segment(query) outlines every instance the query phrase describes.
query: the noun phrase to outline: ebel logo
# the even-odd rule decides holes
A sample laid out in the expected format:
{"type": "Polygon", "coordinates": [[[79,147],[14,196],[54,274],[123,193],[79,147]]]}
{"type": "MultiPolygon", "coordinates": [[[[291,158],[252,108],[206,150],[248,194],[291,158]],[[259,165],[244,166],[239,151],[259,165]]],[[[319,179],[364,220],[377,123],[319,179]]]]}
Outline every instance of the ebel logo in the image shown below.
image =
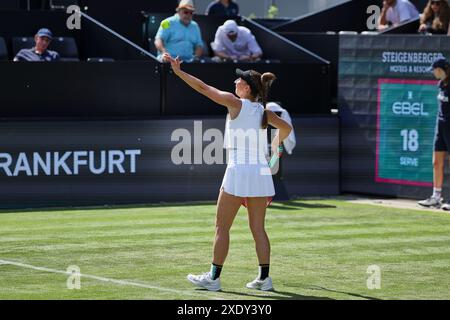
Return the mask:
{"type": "Polygon", "coordinates": [[[392,111],[395,115],[406,116],[429,116],[429,113],[425,111],[424,103],[414,102],[416,103],[407,101],[405,102],[395,102],[392,106],[392,111]]]}
{"type": "Polygon", "coordinates": [[[9,177],[26,176],[58,176],[63,175],[74,176],[79,175],[80,171],[83,167],[90,173],[94,175],[111,174],[119,174],[136,173],[137,156],[141,155],[141,150],[105,150],[101,151],[77,151],[33,153],[27,153],[23,152],[14,155],[9,153],[0,153],[0,176],[5,175],[9,177]]]}

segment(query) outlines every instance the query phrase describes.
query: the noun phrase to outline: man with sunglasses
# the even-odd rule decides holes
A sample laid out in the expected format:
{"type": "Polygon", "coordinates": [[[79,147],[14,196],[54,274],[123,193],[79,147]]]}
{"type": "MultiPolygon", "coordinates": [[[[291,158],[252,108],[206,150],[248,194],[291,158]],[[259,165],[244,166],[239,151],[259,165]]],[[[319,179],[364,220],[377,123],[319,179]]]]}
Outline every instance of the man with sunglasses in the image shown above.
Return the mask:
{"type": "Polygon", "coordinates": [[[193,19],[195,8],[192,0],[181,0],[176,10],[177,13],[173,16],[164,20],[161,25],[155,37],[155,46],[158,51],[158,58],[161,62],[164,53],[168,53],[174,57],[178,57],[185,62],[191,62],[200,58],[203,53],[203,42],[200,29],[197,23],[193,19]]]}
{"type": "Polygon", "coordinates": [[[378,29],[383,30],[391,26],[396,26],[406,21],[413,19],[419,18],[419,13],[415,6],[410,1],[406,0],[383,0],[383,6],[379,20],[379,25],[378,29]]]}

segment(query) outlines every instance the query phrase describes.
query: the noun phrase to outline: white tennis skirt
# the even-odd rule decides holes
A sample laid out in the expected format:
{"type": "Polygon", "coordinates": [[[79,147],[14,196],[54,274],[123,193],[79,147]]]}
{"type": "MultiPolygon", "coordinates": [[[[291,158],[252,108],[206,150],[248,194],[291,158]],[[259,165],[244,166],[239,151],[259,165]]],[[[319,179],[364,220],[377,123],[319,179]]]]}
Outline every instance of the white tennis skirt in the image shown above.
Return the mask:
{"type": "Polygon", "coordinates": [[[226,193],[239,197],[273,197],[275,194],[273,180],[270,169],[266,161],[260,161],[256,163],[244,163],[233,160],[233,151],[230,154],[230,159],[225,173],[221,187],[226,193]]]}

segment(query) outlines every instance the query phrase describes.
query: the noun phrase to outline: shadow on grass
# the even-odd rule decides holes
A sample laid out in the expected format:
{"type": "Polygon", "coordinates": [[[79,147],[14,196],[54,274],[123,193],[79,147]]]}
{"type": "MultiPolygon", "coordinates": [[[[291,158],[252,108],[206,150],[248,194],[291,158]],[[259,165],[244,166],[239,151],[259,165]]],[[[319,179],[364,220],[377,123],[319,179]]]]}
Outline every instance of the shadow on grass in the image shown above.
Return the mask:
{"type": "MultiPolygon", "coordinates": [[[[276,290],[268,292],[267,291],[268,295],[261,295],[255,294],[249,291],[249,293],[237,292],[225,290],[220,291],[220,293],[252,298],[260,298],[268,300],[336,300],[336,299],[324,296],[308,296],[290,292],[278,291],[276,290]],[[269,294],[273,292],[273,295],[269,294]]],[[[342,294],[357,298],[360,298],[368,300],[382,300],[382,299],[349,292],[335,290],[322,287],[318,286],[308,286],[304,289],[325,291],[329,292],[342,294]]],[[[196,289],[202,291],[206,289],[196,289]]]]}
{"type": "Polygon", "coordinates": [[[289,201],[286,201],[282,202],[272,203],[269,208],[277,209],[282,210],[286,210],[317,209],[335,209],[336,207],[337,206],[315,203],[317,204],[309,203],[305,203],[289,201]]]}
{"type": "MultiPolygon", "coordinates": [[[[44,205],[31,208],[16,206],[11,206],[11,208],[0,208],[0,214],[13,213],[47,212],[81,211],[80,210],[84,211],[124,209],[158,208],[165,207],[175,207],[198,206],[202,206],[207,205],[216,206],[216,201],[199,201],[197,202],[184,202],[172,203],[168,202],[152,203],[117,204],[113,204],[109,205],[86,203],[86,205],[72,206],[63,204],[51,207],[47,207],[44,205]]],[[[282,210],[317,209],[329,209],[336,208],[336,206],[322,204],[304,203],[291,201],[275,202],[271,204],[270,208],[282,210]]]]}
{"type": "Polygon", "coordinates": [[[221,290],[220,293],[236,295],[237,296],[256,298],[262,298],[268,300],[334,300],[334,299],[326,297],[308,296],[300,295],[295,293],[279,291],[276,291],[278,290],[266,292],[269,293],[278,294],[276,295],[270,295],[264,296],[250,293],[246,293],[229,291],[225,291],[221,290]]]}
{"type": "MultiPolygon", "coordinates": [[[[216,206],[216,201],[200,201],[196,202],[187,202],[169,203],[169,202],[133,204],[114,204],[110,205],[92,204],[87,203],[86,206],[73,206],[61,204],[60,206],[49,207],[43,206],[38,206],[31,208],[22,208],[13,206],[9,209],[5,208],[0,209],[0,214],[15,213],[47,212],[83,211],[117,210],[122,209],[135,209],[148,208],[175,207],[198,206],[203,206],[207,205],[216,206]]],[[[336,208],[336,206],[320,204],[304,203],[291,201],[275,202],[271,204],[270,208],[282,210],[317,209],[323,208],[324,209],[330,208],[328,209],[336,208]]]]}
{"type": "Polygon", "coordinates": [[[318,286],[310,286],[309,289],[314,290],[319,290],[331,292],[335,293],[339,293],[355,297],[370,300],[382,300],[382,299],[366,296],[358,294],[340,291],[326,288],[318,286]]]}
{"type": "Polygon", "coordinates": [[[193,206],[216,205],[216,201],[202,201],[200,202],[172,203],[160,202],[162,203],[138,204],[130,204],[104,205],[86,204],[86,206],[59,206],[51,207],[39,206],[31,208],[26,208],[11,207],[11,209],[5,208],[0,209],[0,214],[15,213],[47,212],[66,211],[95,211],[104,210],[127,209],[155,208],[168,207],[180,207],[193,206]]]}

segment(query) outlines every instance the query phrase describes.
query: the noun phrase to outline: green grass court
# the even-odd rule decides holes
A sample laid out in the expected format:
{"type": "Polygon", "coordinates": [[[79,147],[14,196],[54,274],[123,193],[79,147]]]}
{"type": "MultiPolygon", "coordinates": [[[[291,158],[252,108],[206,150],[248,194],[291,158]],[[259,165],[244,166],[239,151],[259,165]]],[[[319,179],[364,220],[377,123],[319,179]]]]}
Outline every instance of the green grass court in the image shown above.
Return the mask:
{"type": "Polygon", "coordinates": [[[215,218],[215,204],[205,204],[103,208],[71,210],[38,210],[22,212],[0,212],[0,261],[0,299],[201,299],[277,299],[450,299],[450,215],[440,211],[433,212],[388,208],[350,203],[342,200],[309,200],[273,204],[268,211],[267,228],[272,244],[272,257],[271,272],[276,292],[263,293],[246,289],[245,284],[257,275],[257,261],[251,234],[248,228],[246,211],[242,208],[232,229],[230,253],[222,273],[222,292],[214,293],[195,289],[186,279],[187,273],[201,273],[209,270],[215,218]],[[64,273],[70,265],[76,265],[87,278],[81,276],[81,290],[68,290],[66,284],[68,276],[64,273]],[[381,272],[381,290],[367,289],[367,268],[371,265],[379,265],[381,272]]]}

